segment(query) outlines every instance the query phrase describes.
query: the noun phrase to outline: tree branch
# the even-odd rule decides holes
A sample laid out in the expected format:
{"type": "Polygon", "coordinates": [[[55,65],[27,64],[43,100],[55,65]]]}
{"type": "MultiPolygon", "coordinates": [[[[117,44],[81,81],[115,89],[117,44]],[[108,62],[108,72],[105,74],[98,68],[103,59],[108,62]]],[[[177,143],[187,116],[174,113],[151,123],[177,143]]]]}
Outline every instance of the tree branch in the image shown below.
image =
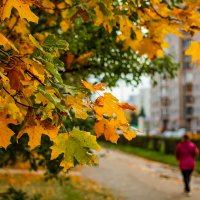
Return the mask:
{"type": "Polygon", "coordinates": [[[22,103],[15,99],[15,96],[10,94],[8,90],[5,89],[5,87],[3,87],[4,91],[10,96],[11,96],[16,103],[28,108],[35,109],[37,108],[27,105],[26,105],[22,103]]]}
{"type": "Polygon", "coordinates": [[[9,37],[11,34],[13,30],[17,24],[20,18],[19,16],[18,16],[15,22],[9,31],[6,35],[6,37],[9,37]]]}
{"type": "Polygon", "coordinates": [[[25,72],[26,73],[30,76],[31,74],[31,78],[35,78],[38,82],[44,86],[46,85],[36,76],[31,72],[30,71],[26,69],[25,72]]]}
{"type": "Polygon", "coordinates": [[[175,18],[173,18],[169,16],[162,16],[154,7],[150,2],[150,6],[153,10],[159,17],[163,19],[172,20],[179,21],[179,22],[181,21],[175,18]]]}

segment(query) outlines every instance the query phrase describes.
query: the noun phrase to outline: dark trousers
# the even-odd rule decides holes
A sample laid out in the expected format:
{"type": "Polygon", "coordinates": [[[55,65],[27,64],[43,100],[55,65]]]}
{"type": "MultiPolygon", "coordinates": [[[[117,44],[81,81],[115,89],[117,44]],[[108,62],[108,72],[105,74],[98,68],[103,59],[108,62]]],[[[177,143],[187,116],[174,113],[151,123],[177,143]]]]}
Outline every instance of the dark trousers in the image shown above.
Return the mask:
{"type": "Polygon", "coordinates": [[[185,186],[185,192],[190,192],[190,184],[189,186],[190,182],[190,178],[193,170],[180,170],[182,171],[183,179],[185,186]]]}

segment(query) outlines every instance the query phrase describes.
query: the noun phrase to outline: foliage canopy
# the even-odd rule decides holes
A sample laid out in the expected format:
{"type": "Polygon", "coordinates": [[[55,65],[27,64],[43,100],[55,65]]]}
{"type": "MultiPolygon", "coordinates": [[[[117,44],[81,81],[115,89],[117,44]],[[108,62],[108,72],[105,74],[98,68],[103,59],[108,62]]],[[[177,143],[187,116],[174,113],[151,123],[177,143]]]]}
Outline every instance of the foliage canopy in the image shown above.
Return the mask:
{"type": "MultiPolygon", "coordinates": [[[[99,94],[97,90],[104,91],[105,84],[92,85],[84,81],[80,84],[81,77],[87,76],[94,73],[98,78],[102,73],[102,66],[104,73],[103,80],[111,85],[115,84],[122,74],[126,75],[131,73],[138,77],[145,73],[153,75],[164,70],[170,74],[169,68],[154,68],[155,65],[161,67],[166,59],[169,67],[170,59],[164,56],[163,49],[167,47],[166,34],[175,34],[183,38],[185,31],[193,36],[199,32],[199,1],[187,0],[178,1],[152,0],[56,0],[1,0],[0,17],[1,21],[0,26],[0,124],[1,131],[0,140],[1,154],[16,149],[21,150],[26,149],[25,153],[35,166],[38,158],[32,150],[35,149],[43,159],[44,163],[55,172],[61,165],[66,171],[77,163],[82,164],[94,164],[98,161],[92,150],[98,151],[100,148],[96,140],[96,136],[104,135],[106,139],[112,142],[117,142],[119,135],[116,130],[121,130],[124,136],[129,140],[135,137],[136,130],[129,126],[124,114],[123,109],[130,109],[134,111],[134,107],[124,103],[119,103],[117,99],[108,92],[91,101],[91,93],[99,94]],[[82,130],[82,124],[93,124],[89,128],[85,125],[82,130]],[[77,82],[76,86],[71,85],[72,81],[77,82]],[[51,167],[53,162],[56,168],[51,167]],[[75,76],[70,75],[75,72],[75,76]],[[113,77],[111,82],[109,77],[113,77]],[[95,128],[90,133],[91,128],[95,128]]],[[[193,42],[186,53],[193,56],[192,61],[199,60],[198,54],[199,42],[193,42]]],[[[126,80],[131,81],[132,78],[126,80]]]]}

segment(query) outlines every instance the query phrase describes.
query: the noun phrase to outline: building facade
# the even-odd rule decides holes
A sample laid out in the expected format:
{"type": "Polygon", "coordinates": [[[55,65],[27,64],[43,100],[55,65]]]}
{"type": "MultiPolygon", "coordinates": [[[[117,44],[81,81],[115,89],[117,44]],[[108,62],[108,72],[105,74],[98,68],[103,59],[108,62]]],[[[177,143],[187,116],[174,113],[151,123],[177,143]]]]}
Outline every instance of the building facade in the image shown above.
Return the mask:
{"type": "Polygon", "coordinates": [[[151,94],[151,89],[149,88],[141,88],[138,93],[139,94],[135,94],[131,96],[130,97],[128,101],[131,104],[135,105],[137,109],[137,110],[139,114],[142,108],[143,108],[145,116],[145,117],[149,118],[151,115],[151,106],[149,102],[152,100],[150,100],[151,94]]]}
{"type": "Polygon", "coordinates": [[[200,131],[200,68],[192,64],[191,63],[191,58],[184,55],[184,51],[189,46],[190,40],[188,37],[183,38],[179,38],[171,34],[167,39],[170,47],[166,52],[174,56],[175,61],[180,63],[180,67],[176,78],[170,80],[163,76],[159,75],[155,77],[157,85],[151,89],[151,128],[156,129],[160,131],[171,130],[175,130],[179,128],[185,128],[190,131],[194,131],[195,132],[200,131]]]}

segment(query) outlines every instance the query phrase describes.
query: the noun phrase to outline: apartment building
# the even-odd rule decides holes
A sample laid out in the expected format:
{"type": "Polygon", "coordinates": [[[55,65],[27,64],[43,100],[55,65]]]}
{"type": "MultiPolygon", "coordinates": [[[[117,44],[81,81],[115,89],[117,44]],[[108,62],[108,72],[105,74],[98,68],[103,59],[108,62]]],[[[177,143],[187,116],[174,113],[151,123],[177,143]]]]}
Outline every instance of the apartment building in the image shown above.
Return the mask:
{"type": "Polygon", "coordinates": [[[177,77],[171,80],[167,79],[163,76],[159,75],[155,78],[157,82],[157,85],[151,89],[151,129],[158,129],[162,131],[167,130],[171,130],[180,128],[184,127],[191,131],[200,131],[200,68],[192,64],[191,63],[191,58],[184,55],[185,49],[189,46],[190,40],[189,38],[179,38],[171,34],[167,39],[170,47],[166,52],[174,56],[175,61],[180,63],[180,68],[178,72],[177,77]]]}

